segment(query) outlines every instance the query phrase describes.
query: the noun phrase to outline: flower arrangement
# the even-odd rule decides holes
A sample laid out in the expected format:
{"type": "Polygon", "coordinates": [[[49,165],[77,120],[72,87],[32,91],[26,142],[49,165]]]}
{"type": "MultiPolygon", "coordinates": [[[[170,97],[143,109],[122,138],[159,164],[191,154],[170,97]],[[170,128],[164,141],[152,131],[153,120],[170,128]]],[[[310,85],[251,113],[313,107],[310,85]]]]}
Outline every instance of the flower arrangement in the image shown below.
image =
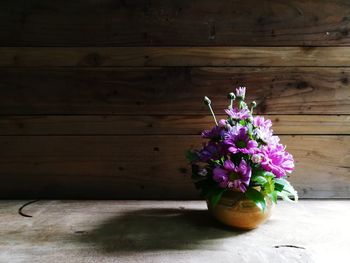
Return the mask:
{"type": "Polygon", "coordinates": [[[252,101],[250,110],[245,101],[246,87],[238,87],[235,94],[231,92],[228,96],[230,103],[225,112],[228,117],[217,122],[209,97],[204,97],[204,102],[208,107],[215,121],[215,126],[210,130],[202,131],[202,137],[208,140],[200,150],[189,150],[186,156],[192,167],[192,178],[197,188],[201,190],[201,195],[208,200],[215,206],[219,201],[225,191],[237,191],[242,193],[251,200],[264,212],[268,197],[273,203],[277,203],[278,197],[290,201],[297,201],[298,197],[297,193],[286,179],[288,174],[292,172],[294,168],[293,156],[286,151],[286,147],[280,143],[279,137],[273,134],[271,120],[258,116],[253,117],[253,111],[256,106],[256,102],[252,101]],[[233,105],[236,100],[237,105],[233,105]]]}

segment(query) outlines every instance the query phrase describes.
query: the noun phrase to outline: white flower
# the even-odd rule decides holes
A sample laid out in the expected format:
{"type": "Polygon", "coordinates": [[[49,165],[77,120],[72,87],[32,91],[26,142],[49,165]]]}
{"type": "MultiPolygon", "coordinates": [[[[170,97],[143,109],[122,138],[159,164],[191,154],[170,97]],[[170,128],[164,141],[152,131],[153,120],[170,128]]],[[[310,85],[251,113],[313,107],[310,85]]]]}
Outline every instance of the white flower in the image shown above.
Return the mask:
{"type": "Polygon", "coordinates": [[[253,154],[251,159],[253,163],[261,163],[262,159],[262,155],[260,154],[253,154]]]}
{"type": "Polygon", "coordinates": [[[208,172],[207,171],[204,167],[203,169],[201,169],[198,173],[198,175],[202,176],[206,176],[208,172]]]}

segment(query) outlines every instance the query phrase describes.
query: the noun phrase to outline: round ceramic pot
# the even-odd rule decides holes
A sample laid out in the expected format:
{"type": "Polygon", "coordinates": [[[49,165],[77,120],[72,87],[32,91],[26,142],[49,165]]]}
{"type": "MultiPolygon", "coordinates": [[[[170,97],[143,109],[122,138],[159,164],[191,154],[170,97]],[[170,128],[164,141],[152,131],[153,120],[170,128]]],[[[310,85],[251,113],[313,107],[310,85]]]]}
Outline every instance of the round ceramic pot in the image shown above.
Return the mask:
{"type": "Polygon", "coordinates": [[[226,191],[222,196],[218,204],[213,208],[210,202],[207,199],[207,205],[210,212],[214,218],[221,222],[225,224],[236,228],[245,229],[253,229],[257,227],[261,224],[265,222],[270,216],[273,205],[270,199],[266,198],[266,207],[265,211],[261,211],[254,202],[246,198],[242,192],[226,191]]]}

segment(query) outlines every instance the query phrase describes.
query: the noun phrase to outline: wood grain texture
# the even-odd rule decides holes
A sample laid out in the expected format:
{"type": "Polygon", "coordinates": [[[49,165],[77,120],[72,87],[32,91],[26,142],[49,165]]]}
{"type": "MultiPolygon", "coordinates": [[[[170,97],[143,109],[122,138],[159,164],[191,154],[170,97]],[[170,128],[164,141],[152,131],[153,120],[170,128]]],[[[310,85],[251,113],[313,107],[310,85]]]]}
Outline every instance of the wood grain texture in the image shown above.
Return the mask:
{"type": "MultiPolygon", "coordinates": [[[[141,136],[0,136],[0,174],[2,181],[0,188],[0,197],[13,198],[91,198],[174,199],[189,199],[199,197],[189,178],[190,170],[184,157],[185,149],[192,147],[200,147],[202,140],[197,136],[148,136],[141,136]]],[[[302,198],[347,198],[350,194],[350,136],[290,136],[284,135],[281,142],[288,145],[288,149],[294,156],[296,163],[296,171],[289,179],[295,186],[302,198]]]]}
{"type": "Polygon", "coordinates": [[[248,102],[255,99],[258,104],[257,112],[272,118],[276,133],[280,134],[297,159],[297,171],[291,179],[303,197],[330,197],[341,198],[350,197],[349,163],[350,131],[350,2],[345,0],[326,1],[280,0],[215,1],[207,0],[63,1],[36,0],[29,3],[6,0],[0,2],[0,171],[0,197],[117,198],[185,199],[198,197],[189,179],[183,151],[190,146],[200,145],[199,131],[212,126],[212,121],[202,100],[205,95],[211,98],[215,113],[221,116],[228,103],[225,95],[238,86],[248,86],[248,102]]]}
{"type": "MultiPolygon", "coordinates": [[[[2,116],[0,119],[0,135],[182,135],[199,135],[203,130],[211,128],[214,124],[212,117],[207,115],[142,115],[138,116],[120,115],[104,115],[100,116],[90,115],[84,115],[78,116],[74,115],[66,116],[48,115],[42,116],[36,115],[34,116],[2,116]]],[[[350,134],[350,115],[287,115],[265,115],[264,118],[270,118],[273,122],[273,129],[276,134],[321,134],[332,135],[350,134]]],[[[217,118],[225,118],[225,115],[218,115],[217,118]]]]}
{"type": "Polygon", "coordinates": [[[34,262],[38,263],[57,262],[77,263],[86,262],[113,263],[117,262],[130,263],[197,262],[205,263],[250,262],[278,263],[283,262],[331,262],[335,259],[339,262],[346,262],[348,258],[348,248],[349,230],[345,227],[350,217],[350,200],[303,200],[297,203],[280,202],[274,209],[270,220],[253,231],[246,232],[223,227],[210,217],[204,201],[75,201],[41,200],[26,207],[24,212],[34,217],[24,218],[18,215],[17,209],[27,201],[9,201],[1,200],[0,205],[0,235],[0,262],[34,262]]]}
{"type": "Polygon", "coordinates": [[[350,68],[316,68],[312,67],[296,68],[276,67],[278,68],[212,67],[191,68],[187,67],[164,68],[138,68],[64,69],[60,68],[50,69],[4,69],[0,71],[0,114],[17,114],[21,115],[40,114],[113,114],[144,115],[155,114],[159,115],[172,114],[208,114],[207,107],[201,102],[204,95],[209,96],[213,102],[214,111],[220,115],[220,110],[227,107],[226,95],[239,85],[248,87],[248,101],[255,99],[258,104],[257,112],[267,114],[350,114],[350,90],[349,86],[350,68]]]}
{"type": "Polygon", "coordinates": [[[347,47],[0,47],[0,67],[84,67],[147,66],[350,66],[350,49],[347,47]]]}
{"type": "Polygon", "coordinates": [[[222,0],[216,1],[206,0],[150,1],[146,0],[130,1],[116,1],[112,0],[98,1],[49,1],[39,0],[31,4],[20,4],[16,1],[7,0],[1,2],[0,15],[0,45],[5,46],[82,46],[86,45],[95,46],[197,46],[232,46],[236,45],[255,46],[294,46],[299,45],[306,46],[349,45],[349,34],[350,4],[347,0],[325,1],[305,1],[299,0],[285,1],[256,1],[252,0],[242,1],[234,1],[222,0]]]}

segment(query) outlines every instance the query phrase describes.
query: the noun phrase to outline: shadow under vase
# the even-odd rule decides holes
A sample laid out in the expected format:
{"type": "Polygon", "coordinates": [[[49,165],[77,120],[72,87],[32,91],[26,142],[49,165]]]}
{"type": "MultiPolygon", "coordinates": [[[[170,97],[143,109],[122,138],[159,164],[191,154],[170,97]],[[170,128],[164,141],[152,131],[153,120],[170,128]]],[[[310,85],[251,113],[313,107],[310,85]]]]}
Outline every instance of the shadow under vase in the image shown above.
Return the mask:
{"type": "Polygon", "coordinates": [[[174,209],[155,208],[151,209],[143,209],[132,211],[127,211],[115,217],[110,218],[86,233],[78,236],[78,241],[91,244],[95,247],[107,253],[120,252],[135,252],[165,250],[193,250],[206,248],[213,249],[219,245],[221,239],[230,238],[243,234],[247,231],[233,229],[225,226],[219,223],[209,215],[208,210],[184,209],[174,209]]]}

